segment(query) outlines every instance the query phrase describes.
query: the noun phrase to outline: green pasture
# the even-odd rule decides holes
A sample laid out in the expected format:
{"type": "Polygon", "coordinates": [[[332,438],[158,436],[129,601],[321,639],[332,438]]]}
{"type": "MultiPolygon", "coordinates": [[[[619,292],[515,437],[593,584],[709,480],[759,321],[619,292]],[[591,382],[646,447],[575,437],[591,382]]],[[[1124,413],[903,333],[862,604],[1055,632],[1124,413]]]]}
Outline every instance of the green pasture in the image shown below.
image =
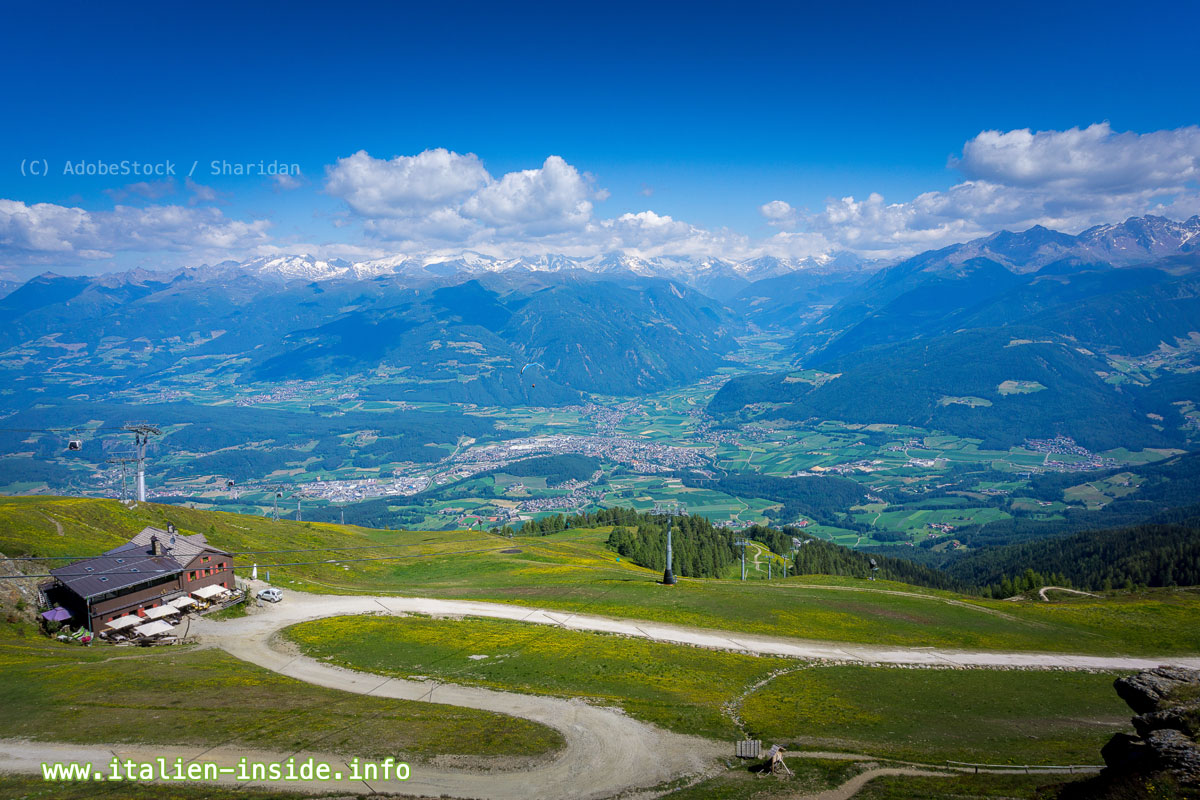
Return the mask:
{"type": "Polygon", "coordinates": [[[1130,712],[1111,687],[1117,675],[1081,672],[878,668],[855,666],[803,667],[772,680],[743,701],[740,713],[751,736],[798,749],[862,752],[881,757],[932,763],[948,760],[1000,764],[1097,764],[1101,747],[1114,733],[1128,729],[1130,712]]]}
{"type": "Polygon", "coordinates": [[[183,533],[204,532],[215,545],[234,551],[304,548],[313,552],[234,557],[244,570],[251,561],[270,568],[276,585],[321,592],[389,594],[474,599],[789,637],[894,645],[1091,653],[1160,654],[1200,652],[1200,630],[1193,622],[1200,609],[1200,594],[1188,591],[1161,590],[1060,604],[1013,603],[958,596],[897,584],[812,575],[769,581],[709,580],[684,577],[674,589],[658,585],[659,574],[622,560],[604,546],[609,530],[570,530],[549,536],[508,539],[480,531],[385,531],[320,523],[300,523],[149,504],[130,510],[113,501],[35,498],[0,499],[0,552],[12,555],[89,555],[121,543],[145,525],[175,523],[183,533]]]}
{"type": "Polygon", "coordinates": [[[455,753],[470,757],[539,755],[560,748],[563,740],[556,731],[526,720],[483,711],[351,694],[317,687],[250,665],[222,652],[181,647],[149,649],[71,646],[43,638],[31,625],[8,625],[0,633],[0,690],[0,737],[81,743],[150,744],[162,746],[234,746],[291,752],[311,749],[369,757],[398,756],[419,760],[455,753]]]}
{"type": "Polygon", "coordinates": [[[731,740],[746,735],[798,749],[832,750],[931,763],[947,759],[996,763],[1094,763],[1100,747],[1111,734],[1128,726],[1128,710],[1112,689],[1112,674],[812,666],[787,659],[708,650],[501,620],[359,616],[305,622],[284,633],[308,655],[343,666],[396,677],[425,676],[460,684],[565,697],[583,697],[592,702],[618,706],[634,717],[675,731],[731,740]]]}

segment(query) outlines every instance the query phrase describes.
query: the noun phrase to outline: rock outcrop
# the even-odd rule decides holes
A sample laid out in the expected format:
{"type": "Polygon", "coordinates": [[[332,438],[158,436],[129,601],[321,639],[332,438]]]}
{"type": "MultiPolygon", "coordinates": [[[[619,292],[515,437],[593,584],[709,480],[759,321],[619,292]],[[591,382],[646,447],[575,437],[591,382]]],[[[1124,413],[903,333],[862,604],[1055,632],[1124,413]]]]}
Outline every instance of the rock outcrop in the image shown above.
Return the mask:
{"type": "Polygon", "coordinates": [[[1119,696],[1138,714],[1146,714],[1158,711],[1165,700],[1187,685],[1200,686],[1200,671],[1177,667],[1163,666],[1128,677],[1116,680],[1113,685],[1119,696]]]}
{"type": "Polygon", "coordinates": [[[1137,715],[1132,721],[1137,734],[1118,733],[1106,744],[1101,753],[1106,765],[1105,774],[1116,775],[1167,773],[1182,787],[1200,788],[1200,746],[1195,739],[1200,728],[1200,671],[1173,667],[1160,667],[1113,682],[1117,693],[1137,715]]]}

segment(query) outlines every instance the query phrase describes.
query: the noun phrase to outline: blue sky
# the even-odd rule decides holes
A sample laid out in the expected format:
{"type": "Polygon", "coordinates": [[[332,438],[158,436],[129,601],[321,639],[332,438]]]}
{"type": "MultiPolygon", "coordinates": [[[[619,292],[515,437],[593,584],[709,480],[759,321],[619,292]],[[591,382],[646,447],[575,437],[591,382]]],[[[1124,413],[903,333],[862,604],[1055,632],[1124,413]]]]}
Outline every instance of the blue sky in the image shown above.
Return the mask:
{"type": "Polygon", "coordinates": [[[845,249],[886,258],[1001,228],[1042,222],[1069,229],[1146,211],[1181,216],[1196,212],[1200,112],[1194,37],[1200,17],[1196,4],[1008,4],[990,9],[967,4],[456,4],[449,13],[431,4],[341,4],[76,5],[6,9],[0,51],[9,75],[0,145],[0,269],[10,275],[164,266],[303,250],[355,258],[424,250],[677,252],[741,257],[765,252],[798,257],[845,249]],[[174,161],[176,179],[62,175],[66,162],[174,161]],[[212,161],[298,164],[304,178],[283,184],[264,176],[212,176],[212,161]],[[41,159],[50,175],[20,174],[41,159]],[[197,163],[190,189],[182,176],[197,163]]]}

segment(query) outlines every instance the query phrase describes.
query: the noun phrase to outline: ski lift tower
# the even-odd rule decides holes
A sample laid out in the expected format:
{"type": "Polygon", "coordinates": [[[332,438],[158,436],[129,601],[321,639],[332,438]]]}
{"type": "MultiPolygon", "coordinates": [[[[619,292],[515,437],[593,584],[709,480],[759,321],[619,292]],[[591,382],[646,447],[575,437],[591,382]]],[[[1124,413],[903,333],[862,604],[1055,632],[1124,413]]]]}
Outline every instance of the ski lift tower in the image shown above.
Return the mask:
{"type": "Polygon", "coordinates": [[[123,430],[134,434],[136,447],[136,502],[146,502],[145,475],[145,451],[150,436],[161,435],[161,431],[158,427],[144,423],[134,423],[123,426],[123,430]]]}
{"type": "Polygon", "coordinates": [[[133,458],[108,458],[106,463],[120,466],[122,479],[121,492],[121,499],[122,503],[128,503],[127,471],[125,466],[130,463],[135,463],[137,459],[133,458]]]}
{"type": "Polygon", "coordinates": [[[666,516],[667,530],[666,553],[666,564],[662,581],[663,585],[676,586],[677,580],[673,572],[672,521],[674,517],[686,515],[686,507],[679,503],[655,503],[654,512],[666,516]]]}
{"type": "Polygon", "coordinates": [[[736,546],[740,546],[742,551],[741,558],[741,580],[746,581],[746,571],[745,552],[746,546],[750,543],[744,536],[733,543],[736,546]]]}

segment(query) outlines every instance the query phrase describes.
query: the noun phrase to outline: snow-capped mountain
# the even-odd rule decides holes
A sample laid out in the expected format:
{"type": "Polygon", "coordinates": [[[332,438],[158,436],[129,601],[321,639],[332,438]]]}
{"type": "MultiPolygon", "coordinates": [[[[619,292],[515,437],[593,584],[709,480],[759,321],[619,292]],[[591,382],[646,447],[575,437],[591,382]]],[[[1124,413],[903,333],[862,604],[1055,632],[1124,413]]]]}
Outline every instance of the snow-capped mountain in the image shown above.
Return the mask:
{"type": "Polygon", "coordinates": [[[877,266],[843,253],[835,264],[832,258],[783,259],[767,256],[740,261],[713,257],[667,256],[649,258],[621,252],[612,252],[589,257],[573,257],[560,254],[544,254],[503,258],[472,251],[453,253],[398,254],[356,262],[337,259],[323,260],[307,254],[264,256],[241,262],[226,262],[198,270],[201,275],[212,278],[242,273],[266,280],[292,281],[362,280],[388,276],[408,277],[417,280],[434,280],[458,275],[511,272],[550,272],[583,271],[601,275],[630,275],[678,280],[688,285],[709,288],[718,285],[741,287],[758,280],[802,270],[857,269],[877,266]]]}
{"type": "MultiPolygon", "coordinates": [[[[617,251],[582,257],[553,254],[501,257],[470,250],[396,254],[354,262],[341,259],[323,259],[307,254],[281,254],[174,271],[196,280],[233,280],[246,275],[265,281],[295,281],[368,280],[390,275],[418,283],[435,282],[458,276],[511,272],[546,273],[580,271],[607,276],[632,276],[674,279],[716,298],[731,298],[752,283],[799,272],[842,273],[882,269],[890,263],[867,261],[849,251],[799,259],[763,255],[742,260],[682,255],[649,257],[617,251]]],[[[1165,257],[1200,253],[1200,215],[1181,222],[1153,215],[1097,226],[1074,236],[1038,226],[1019,232],[1001,231],[986,237],[922,254],[903,262],[926,270],[954,269],[974,258],[986,258],[1018,274],[1035,272],[1051,264],[1070,271],[1089,264],[1120,267],[1147,263],[1165,257]]],[[[113,279],[122,282],[163,279],[164,274],[135,271],[113,279]]]]}
{"type": "Polygon", "coordinates": [[[286,255],[284,256],[261,257],[244,262],[238,266],[243,270],[264,277],[276,277],[288,280],[296,279],[317,281],[343,277],[347,275],[352,267],[351,263],[340,259],[320,260],[308,255],[286,255]]]}
{"type": "Polygon", "coordinates": [[[1181,222],[1161,217],[1149,216],[1128,218],[1125,222],[1095,226],[1075,236],[1036,226],[1021,232],[1001,231],[986,237],[917,257],[921,259],[929,255],[942,256],[947,263],[960,263],[972,258],[981,257],[997,261],[1017,273],[1034,272],[1049,264],[1070,260],[1088,263],[1101,263],[1118,267],[1142,264],[1156,259],[1200,251],[1200,215],[1181,222]]]}
{"type": "Polygon", "coordinates": [[[1148,216],[1128,219],[1122,223],[1096,226],[1081,233],[1078,238],[1079,244],[1098,259],[1114,262],[1126,259],[1143,260],[1147,257],[1162,257],[1200,251],[1200,215],[1193,216],[1182,223],[1162,217],[1148,216]]]}

